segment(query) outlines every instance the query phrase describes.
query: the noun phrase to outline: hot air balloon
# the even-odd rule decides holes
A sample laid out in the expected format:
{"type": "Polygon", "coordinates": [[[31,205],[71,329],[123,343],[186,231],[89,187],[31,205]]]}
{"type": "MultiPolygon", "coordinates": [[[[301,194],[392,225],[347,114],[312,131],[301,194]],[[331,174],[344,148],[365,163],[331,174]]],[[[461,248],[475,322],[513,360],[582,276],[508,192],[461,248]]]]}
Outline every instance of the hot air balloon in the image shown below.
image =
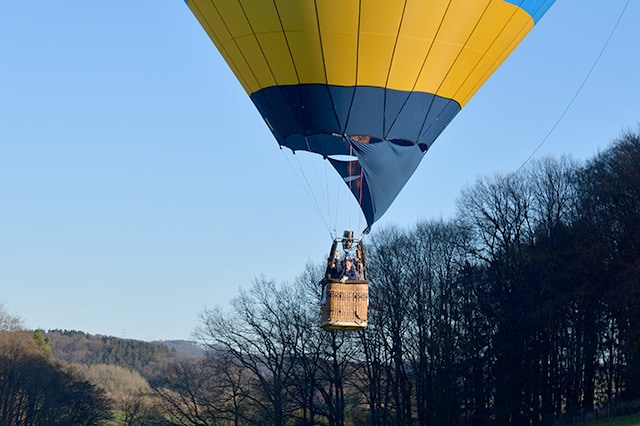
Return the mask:
{"type": "Polygon", "coordinates": [[[555,0],[186,0],[187,4],[229,65],[252,100],[280,145],[291,149],[308,151],[325,157],[343,178],[357,200],[370,227],[384,214],[414,171],[433,142],[460,110],[519,43],[555,0]]]}
{"type": "Polygon", "coordinates": [[[243,86],[281,147],[317,154],[328,161],[342,178],[355,198],[367,222],[363,235],[388,209],[438,136],[553,4],[555,0],[184,0],[243,86]]]}

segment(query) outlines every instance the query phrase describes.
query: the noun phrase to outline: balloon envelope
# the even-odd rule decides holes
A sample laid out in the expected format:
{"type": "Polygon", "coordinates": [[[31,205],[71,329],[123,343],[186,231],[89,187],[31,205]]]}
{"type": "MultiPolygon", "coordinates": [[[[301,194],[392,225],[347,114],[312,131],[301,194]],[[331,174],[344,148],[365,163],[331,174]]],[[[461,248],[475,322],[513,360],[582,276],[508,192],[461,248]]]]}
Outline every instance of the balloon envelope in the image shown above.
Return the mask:
{"type": "Polygon", "coordinates": [[[369,226],[383,215],[417,167],[430,146],[453,118],[534,26],[555,0],[185,0],[252,100],[281,146],[316,153],[328,159],[356,197],[369,226]]]}

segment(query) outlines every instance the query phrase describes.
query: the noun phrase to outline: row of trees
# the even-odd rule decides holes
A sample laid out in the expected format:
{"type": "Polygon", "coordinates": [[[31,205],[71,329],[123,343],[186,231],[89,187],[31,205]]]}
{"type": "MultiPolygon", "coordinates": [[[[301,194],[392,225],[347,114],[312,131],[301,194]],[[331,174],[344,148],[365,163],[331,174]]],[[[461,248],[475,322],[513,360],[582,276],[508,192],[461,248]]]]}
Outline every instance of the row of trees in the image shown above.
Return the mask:
{"type": "Polygon", "coordinates": [[[175,367],[167,377],[162,398],[181,424],[265,424],[473,425],[487,424],[546,425],[584,415],[600,403],[611,411],[624,398],[639,398],[640,383],[640,136],[631,132],[583,166],[566,158],[541,160],[513,174],[482,179],[461,194],[458,215],[451,221],[422,222],[408,229],[386,228],[374,234],[368,244],[368,273],[370,281],[370,324],[366,331],[354,333],[326,332],[317,328],[320,268],[311,266],[293,283],[280,285],[262,278],[233,302],[231,310],[213,309],[203,312],[198,334],[217,356],[197,365],[175,367]]]}

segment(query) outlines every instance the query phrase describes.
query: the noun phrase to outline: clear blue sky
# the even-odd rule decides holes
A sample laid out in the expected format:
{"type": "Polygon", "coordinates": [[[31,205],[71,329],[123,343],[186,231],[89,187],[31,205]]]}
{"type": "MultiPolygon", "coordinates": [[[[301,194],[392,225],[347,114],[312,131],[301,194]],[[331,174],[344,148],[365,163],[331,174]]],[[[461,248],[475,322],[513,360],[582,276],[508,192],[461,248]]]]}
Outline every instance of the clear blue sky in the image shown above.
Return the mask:
{"type": "MultiPolygon", "coordinates": [[[[289,282],[302,272],[307,261],[321,262],[331,243],[331,235],[258,113],[182,0],[156,0],[92,2],[6,1],[0,13],[0,300],[8,312],[22,317],[28,327],[68,329],[147,340],[189,338],[204,307],[224,306],[258,276],[289,282]]],[[[413,225],[420,220],[452,217],[460,190],[481,176],[514,171],[526,160],[555,124],[594,63],[627,0],[558,0],[537,26],[438,139],[407,186],[376,227],[413,225]]],[[[640,117],[640,66],[638,54],[640,2],[632,0],[606,51],[565,117],[534,157],[570,155],[577,159],[590,158],[626,130],[637,130],[640,117]]]]}

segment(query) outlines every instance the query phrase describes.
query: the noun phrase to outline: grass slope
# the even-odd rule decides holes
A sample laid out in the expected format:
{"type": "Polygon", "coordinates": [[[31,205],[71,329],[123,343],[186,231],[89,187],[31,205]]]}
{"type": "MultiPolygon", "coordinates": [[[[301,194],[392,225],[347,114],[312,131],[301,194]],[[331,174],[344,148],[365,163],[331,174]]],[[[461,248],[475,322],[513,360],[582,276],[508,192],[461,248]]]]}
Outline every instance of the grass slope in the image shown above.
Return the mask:
{"type": "Polygon", "coordinates": [[[620,425],[629,426],[640,426],[640,413],[635,415],[603,419],[586,423],[587,426],[616,426],[620,425]]]}

